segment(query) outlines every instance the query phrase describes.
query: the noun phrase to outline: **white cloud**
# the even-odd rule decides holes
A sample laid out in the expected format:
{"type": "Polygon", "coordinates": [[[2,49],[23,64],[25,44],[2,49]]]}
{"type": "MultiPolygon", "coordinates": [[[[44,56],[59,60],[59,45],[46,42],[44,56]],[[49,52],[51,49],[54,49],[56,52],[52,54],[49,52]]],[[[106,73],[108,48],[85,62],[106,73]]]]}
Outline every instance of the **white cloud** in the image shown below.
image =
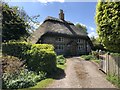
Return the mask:
{"type": "Polygon", "coordinates": [[[91,31],[95,31],[95,29],[93,27],[89,26],[89,28],[91,31]]]}
{"type": "Polygon", "coordinates": [[[64,2],[64,0],[36,0],[39,2],[43,3],[54,2],[64,2]]]}
{"type": "Polygon", "coordinates": [[[87,27],[85,24],[81,23],[80,22],[81,25],[87,27]]]}
{"type": "Polygon", "coordinates": [[[89,37],[93,37],[94,35],[95,38],[98,37],[97,33],[93,31],[94,32],[89,32],[88,35],[89,37]]]}
{"type": "Polygon", "coordinates": [[[95,38],[98,37],[97,33],[95,29],[96,28],[94,28],[90,26],[88,27],[89,31],[88,29],[88,35],[89,37],[93,37],[94,35],[95,38]]]}

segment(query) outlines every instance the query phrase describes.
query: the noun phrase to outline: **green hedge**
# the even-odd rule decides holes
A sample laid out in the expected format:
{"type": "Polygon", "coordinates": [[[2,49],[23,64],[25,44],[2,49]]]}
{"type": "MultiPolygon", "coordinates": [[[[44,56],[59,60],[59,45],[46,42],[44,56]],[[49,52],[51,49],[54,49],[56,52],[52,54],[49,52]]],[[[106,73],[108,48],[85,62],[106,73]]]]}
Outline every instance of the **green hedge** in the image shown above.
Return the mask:
{"type": "Polygon", "coordinates": [[[19,58],[23,60],[27,59],[26,58],[26,54],[27,50],[30,50],[32,45],[32,44],[25,42],[9,42],[5,43],[2,43],[2,53],[5,54],[12,56],[18,57],[19,58]]]}
{"type": "Polygon", "coordinates": [[[40,50],[43,49],[41,50],[45,49],[44,50],[54,51],[54,47],[52,45],[48,44],[33,44],[32,47],[32,49],[36,48],[40,50]]]}
{"type": "Polygon", "coordinates": [[[2,44],[3,50],[2,49],[3,54],[5,54],[17,57],[23,60],[26,60],[26,64],[30,70],[35,71],[37,72],[42,71],[49,73],[50,73],[56,70],[56,53],[54,51],[54,47],[52,45],[44,44],[32,44],[25,42],[7,42],[9,43],[4,43],[2,44]]]}
{"type": "Polygon", "coordinates": [[[52,45],[44,44],[34,44],[33,46],[32,44],[31,50],[28,50],[27,53],[29,59],[28,63],[28,67],[32,70],[36,71],[36,72],[40,71],[44,71],[48,73],[51,73],[56,70],[56,53],[54,51],[54,47],[52,45]]]}

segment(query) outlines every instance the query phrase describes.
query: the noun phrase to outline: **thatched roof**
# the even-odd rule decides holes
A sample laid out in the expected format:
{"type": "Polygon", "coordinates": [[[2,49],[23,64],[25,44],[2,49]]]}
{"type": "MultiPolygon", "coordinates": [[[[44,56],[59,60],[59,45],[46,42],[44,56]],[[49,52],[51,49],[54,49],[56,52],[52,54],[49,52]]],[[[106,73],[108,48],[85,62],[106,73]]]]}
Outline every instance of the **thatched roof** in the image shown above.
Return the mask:
{"type": "Polygon", "coordinates": [[[82,29],[78,29],[74,24],[68,21],[57,19],[59,18],[56,18],[48,16],[45,20],[36,31],[35,30],[30,39],[32,43],[36,43],[39,39],[40,37],[41,39],[41,36],[47,33],[56,33],[62,35],[62,34],[70,36],[77,36],[84,37],[88,38],[87,34],[83,33],[83,30],[82,29]]]}

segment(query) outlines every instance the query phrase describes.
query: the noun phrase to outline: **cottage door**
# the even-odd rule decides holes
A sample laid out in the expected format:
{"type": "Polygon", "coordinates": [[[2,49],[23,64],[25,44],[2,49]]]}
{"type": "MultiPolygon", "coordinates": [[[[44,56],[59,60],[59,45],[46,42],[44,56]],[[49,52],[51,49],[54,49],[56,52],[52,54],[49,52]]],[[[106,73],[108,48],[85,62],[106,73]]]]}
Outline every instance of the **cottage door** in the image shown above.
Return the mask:
{"type": "Polygon", "coordinates": [[[76,42],[72,42],[71,45],[71,49],[70,47],[71,51],[71,54],[74,56],[78,55],[77,54],[77,43],[76,42]]]}

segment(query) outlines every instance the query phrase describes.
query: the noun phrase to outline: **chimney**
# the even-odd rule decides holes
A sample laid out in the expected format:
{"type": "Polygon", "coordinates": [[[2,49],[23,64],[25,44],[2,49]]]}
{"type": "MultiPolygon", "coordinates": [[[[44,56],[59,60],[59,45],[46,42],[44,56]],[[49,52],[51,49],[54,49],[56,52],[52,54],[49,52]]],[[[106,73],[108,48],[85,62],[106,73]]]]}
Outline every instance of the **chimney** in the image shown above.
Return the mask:
{"type": "Polygon", "coordinates": [[[64,20],[64,13],[62,9],[60,9],[59,18],[59,19],[64,20]]]}

